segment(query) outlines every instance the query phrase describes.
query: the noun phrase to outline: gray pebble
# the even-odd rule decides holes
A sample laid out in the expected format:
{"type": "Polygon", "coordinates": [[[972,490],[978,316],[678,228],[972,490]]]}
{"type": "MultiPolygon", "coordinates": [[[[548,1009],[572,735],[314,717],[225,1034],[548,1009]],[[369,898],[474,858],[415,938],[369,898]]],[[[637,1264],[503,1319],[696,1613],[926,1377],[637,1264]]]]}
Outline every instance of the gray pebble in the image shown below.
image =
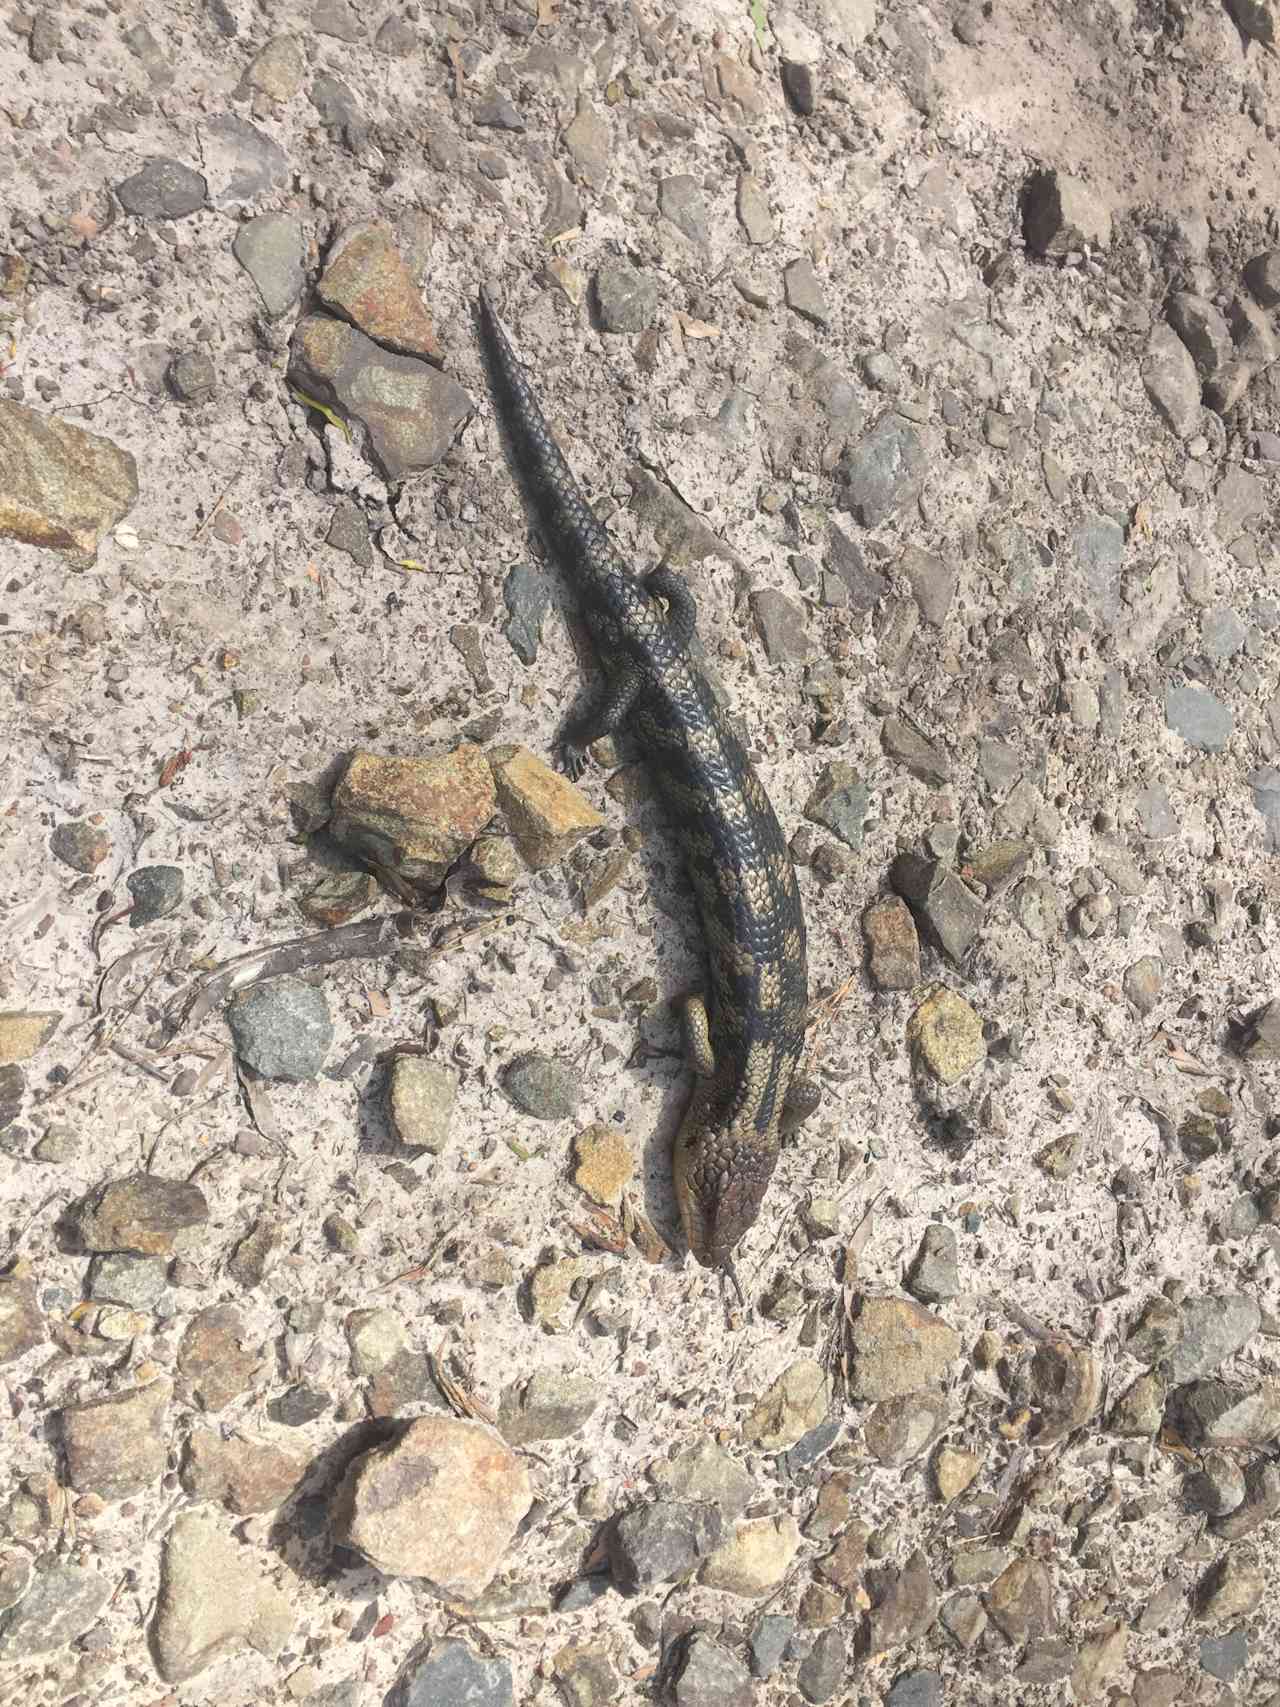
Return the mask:
{"type": "Polygon", "coordinates": [[[1202,1669],[1217,1680],[1224,1682],[1231,1682],[1248,1663],[1249,1655],[1247,1632],[1241,1627],[1225,1635],[1204,1638],[1200,1643],[1199,1654],[1202,1669]]]}
{"type": "Polygon", "coordinates": [[[601,267],[595,277],[594,288],[603,328],[606,332],[633,334],[643,331],[654,323],[658,312],[659,296],[658,286],[650,276],[624,263],[614,262],[601,267]]]}
{"type": "Polygon", "coordinates": [[[532,665],[536,660],[541,637],[543,620],[550,603],[553,585],[551,579],[535,566],[527,563],[516,563],[509,571],[503,583],[503,593],[508,612],[508,619],[503,633],[523,664],[532,665]]]}
{"type": "Polygon", "coordinates": [[[297,1081],[312,1079],[319,1074],[333,1037],[333,1027],[324,991],[294,978],[279,978],[249,991],[230,1006],[227,1017],[239,1059],[264,1078],[297,1081]]]}
{"type": "Polygon", "coordinates": [[[1231,737],[1234,719],[1231,708],[1215,695],[1202,688],[1190,684],[1167,689],[1165,697],[1165,717],[1167,725],[1191,746],[1207,752],[1223,752],[1231,737]]]}
{"type": "Polygon", "coordinates": [[[233,255],[249,275],[258,291],[268,318],[275,319],[287,312],[299,299],[305,284],[305,252],[302,228],[297,220],[284,214],[264,214],[241,224],[233,243],[233,255]]]}
{"type": "Polygon", "coordinates": [[[785,1614],[766,1614],[760,1620],[750,1637],[751,1671],[756,1678],[767,1678],[776,1669],[796,1629],[796,1618],[785,1614]]]}
{"type": "Polygon", "coordinates": [[[885,1699],[885,1707],[942,1707],[943,1697],[941,1675],[930,1669],[901,1674],[896,1678],[885,1699]]]}
{"type": "Polygon", "coordinates": [[[433,1640],[425,1656],[411,1659],[398,1681],[393,1697],[396,1707],[513,1707],[514,1696],[510,1664],[502,1657],[482,1657],[467,1643],[457,1639],[433,1640]]]}
{"type": "Polygon", "coordinates": [[[118,1253],[96,1255],[90,1264],[86,1287],[87,1296],[95,1301],[116,1303],[143,1311],[152,1309],[164,1293],[167,1280],[167,1263],[164,1258],[118,1253]]]}
{"type": "Polygon", "coordinates": [[[918,497],[924,482],[926,456],[923,443],[916,427],[900,416],[891,414],[879,422],[845,457],[840,469],[845,483],[845,502],[861,524],[874,528],[918,497]]]}
{"type": "Polygon", "coordinates": [[[506,1095],[519,1109],[537,1119],[552,1121],[572,1118],[576,1111],[581,1093],[581,1077],[564,1062],[535,1053],[529,1053],[510,1063],[502,1074],[501,1082],[506,1095]]]}
{"type": "Polygon", "coordinates": [[[184,890],[184,873],[180,867],[169,865],[155,865],[138,869],[127,877],[127,885],[133,898],[133,905],[129,921],[132,928],[140,928],[172,913],[181,904],[184,890]]]}
{"type": "Polygon", "coordinates": [[[208,187],[204,177],[182,163],[167,157],[154,157],[137,173],[117,186],[116,193],[126,211],[151,223],[188,216],[207,205],[208,187]]]}

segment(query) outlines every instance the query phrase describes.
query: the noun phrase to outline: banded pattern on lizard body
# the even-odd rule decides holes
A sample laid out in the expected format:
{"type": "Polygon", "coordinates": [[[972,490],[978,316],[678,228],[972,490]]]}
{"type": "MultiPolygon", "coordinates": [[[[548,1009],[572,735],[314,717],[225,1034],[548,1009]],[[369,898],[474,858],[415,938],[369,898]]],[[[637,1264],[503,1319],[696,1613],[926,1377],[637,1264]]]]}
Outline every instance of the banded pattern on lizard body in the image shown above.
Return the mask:
{"type": "Polygon", "coordinates": [[[731,1250],[755,1221],[777,1159],[780,1135],[801,1121],[817,1101],[812,1086],[796,1077],[807,1014],[807,970],[804,920],[792,863],[777,817],[737,735],[726,719],[690,651],[697,609],[682,579],[664,564],[637,581],[586,502],[541,413],[488,294],[481,291],[478,319],[490,382],[512,464],[543,537],[569,584],[599,655],[605,689],[589,715],[563,732],[562,753],[569,775],[580,775],[587,743],[623,727],[638,737],[671,817],[698,908],[708,957],[708,990],[685,1004],[686,1032],[697,1083],[673,1146],[673,1178],[685,1234],[694,1256],[706,1266],[731,1269],[731,1250]]]}

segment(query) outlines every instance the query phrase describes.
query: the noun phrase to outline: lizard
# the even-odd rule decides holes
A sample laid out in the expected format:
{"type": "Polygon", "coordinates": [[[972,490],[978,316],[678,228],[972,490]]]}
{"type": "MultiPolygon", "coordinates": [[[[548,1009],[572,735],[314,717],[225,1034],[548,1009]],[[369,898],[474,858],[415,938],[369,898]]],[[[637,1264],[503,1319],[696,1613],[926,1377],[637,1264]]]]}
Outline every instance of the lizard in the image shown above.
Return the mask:
{"type": "Polygon", "coordinates": [[[671,1150],[673,1186],[686,1241],[698,1263],[736,1279],[731,1252],[756,1221],[778,1157],[780,1139],[807,1117],[818,1101],[816,1085],[798,1075],[808,1002],[805,922],[793,865],[777,816],[738,736],[692,653],[697,607],[685,580],[664,560],[640,579],[633,575],[590,506],[552,434],[487,289],[480,289],[477,315],[487,375],[511,469],[592,640],[603,675],[603,690],[591,706],[561,731],[558,759],[570,779],[581,777],[589,744],[623,729],[637,737],[673,825],[697,907],[707,954],[707,989],[683,1000],[683,1031],[696,1082],[671,1150]]]}

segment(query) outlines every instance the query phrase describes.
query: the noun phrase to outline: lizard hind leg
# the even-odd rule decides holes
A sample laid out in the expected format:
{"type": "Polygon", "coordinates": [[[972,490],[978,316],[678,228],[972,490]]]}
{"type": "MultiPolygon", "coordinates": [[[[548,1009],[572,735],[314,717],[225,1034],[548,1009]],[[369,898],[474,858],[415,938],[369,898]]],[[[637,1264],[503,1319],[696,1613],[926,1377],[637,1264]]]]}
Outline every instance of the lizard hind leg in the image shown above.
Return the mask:
{"type": "Polygon", "coordinates": [[[616,732],[624,723],[632,710],[644,684],[643,674],[632,665],[620,664],[610,668],[606,676],[604,691],[583,715],[572,720],[562,732],[558,744],[561,766],[570,779],[576,781],[585,769],[585,749],[593,742],[616,732]]]}
{"type": "Polygon", "coordinates": [[[793,1133],[815,1111],[821,1101],[820,1087],[814,1079],[799,1076],[793,1080],[784,1099],[779,1119],[779,1134],[786,1135],[793,1133]]]}
{"type": "Polygon", "coordinates": [[[710,1035],[709,1020],[704,1000],[700,994],[694,993],[686,997],[681,1006],[681,1016],[687,1057],[698,1077],[711,1077],[715,1071],[715,1057],[710,1035]]]}
{"type": "Polygon", "coordinates": [[[671,641],[680,650],[687,648],[696,630],[697,604],[684,579],[664,559],[642,579],[646,592],[665,600],[667,607],[666,629],[671,641]]]}

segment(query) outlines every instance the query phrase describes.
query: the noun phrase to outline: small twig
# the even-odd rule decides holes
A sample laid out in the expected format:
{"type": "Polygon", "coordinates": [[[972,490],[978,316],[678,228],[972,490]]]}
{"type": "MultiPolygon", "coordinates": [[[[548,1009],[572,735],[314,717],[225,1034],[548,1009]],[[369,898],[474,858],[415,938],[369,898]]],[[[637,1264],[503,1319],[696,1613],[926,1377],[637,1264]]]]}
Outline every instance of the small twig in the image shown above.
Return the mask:
{"type": "MultiPolygon", "coordinates": [[[[327,931],[247,951],[193,982],[168,1005],[162,1027],[169,1039],[187,1024],[197,1023],[236,992],[265,980],[350,959],[373,958],[394,952],[404,944],[419,938],[436,911],[422,906],[343,925],[327,931]]],[[[470,936],[516,925],[518,916],[509,913],[502,922],[491,918],[448,934],[435,945],[435,953],[442,954],[470,936]]]]}
{"type": "Polygon", "coordinates": [[[112,1041],[108,1046],[111,1053],[142,1071],[155,1080],[167,1087],[169,1083],[169,1073],[157,1067],[136,1051],[117,1041],[112,1041]]]}

